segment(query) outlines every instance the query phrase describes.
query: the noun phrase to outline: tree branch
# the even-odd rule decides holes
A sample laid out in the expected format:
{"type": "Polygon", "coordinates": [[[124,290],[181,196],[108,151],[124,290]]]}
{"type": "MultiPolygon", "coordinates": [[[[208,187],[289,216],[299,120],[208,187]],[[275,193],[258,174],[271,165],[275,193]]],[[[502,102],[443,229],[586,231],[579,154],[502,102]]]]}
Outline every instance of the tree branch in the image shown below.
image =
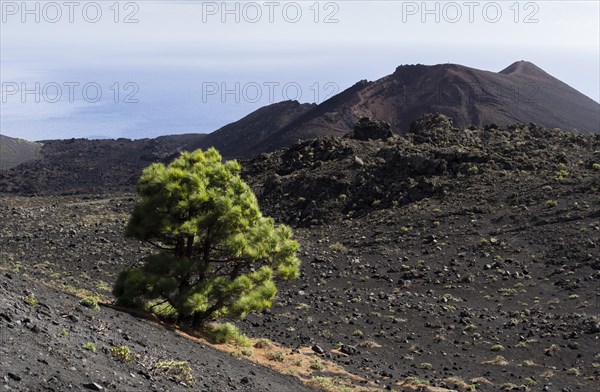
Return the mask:
{"type": "Polygon", "coordinates": [[[165,299],[165,300],[159,303],[155,304],[151,306],[150,305],[150,309],[153,309],[158,306],[162,305],[166,303],[170,303],[171,302],[167,299],[165,299]]]}
{"type": "Polygon", "coordinates": [[[172,251],[176,250],[176,248],[172,248],[166,247],[163,246],[152,242],[153,241],[148,240],[144,240],[144,242],[154,246],[160,249],[165,250],[172,251]]]}
{"type": "Polygon", "coordinates": [[[193,320],[192,325],[194,328],[198,328],[203,325],[205,321],[209,319],[215,312],[225,305],[224,299],[220,298],[217,302],[205,311],[203,312],[195,312],[193,316],[193,320]]]}
{"type": "Polygon", "coordinates": [[[246,263],[237,263],[239,264],[235,265],[229,275],[230,280],[233,280],[239,276],[240,272],[246,263]]]}

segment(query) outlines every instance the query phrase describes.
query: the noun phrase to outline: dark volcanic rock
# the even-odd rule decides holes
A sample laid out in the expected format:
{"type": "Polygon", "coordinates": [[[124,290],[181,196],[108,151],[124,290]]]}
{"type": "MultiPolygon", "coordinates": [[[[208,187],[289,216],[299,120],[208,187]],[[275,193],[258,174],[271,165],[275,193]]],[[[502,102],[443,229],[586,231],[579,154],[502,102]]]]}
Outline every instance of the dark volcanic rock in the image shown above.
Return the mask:
{"type": "Polygon", "coordinates": [[[392,132],[389,124],[384,122],[374,121],[366,117],[359,120],[355,125],[352,134],[351,132],[351,137],[355,139],[364,141],[371,140],[386,139],[393,136],[393,132],[392,132]]]}
{"type": "Polygon", "coordinates": [[[449,131],[453,129],[453,120],[445,115],[437,113],[439,114],[426,114],[411,123],[410,129],[410,133],[417,135],[424,133],[433,133],[443,131],[449,131]]]}
{"type": "MultiPolygon", "coordinates": [[[[591,158],[598,143],[597,137],[546,129],[533,125],[513,125],[507,128],[471,129],[460,130],[453,127],[452,119],[440,114],[427,114],[413,122],[411,132],[404,137],[365,141],[355,139],[352,135],[304,141],[272,154],[264,154],[246,164],[244,176],[253,186],[263,206],[269,214],[278,215],[283,221],[296,225],[308,225],[328,222],[343,217],[357,217],[371,211],[409,204],[428,198],[442,199],[452,192],[458,192],[478,182],[494,183],[521,170],[529,172],[543,170],[552,178],[559,170],[556,165],[564,164],[563,149],[569,145],[591,158]]],[[[387,128],[380,123],[365,119],[356,129],[379,127],[387,128]]],[[[580,159],[585,165],[586,159],[580,159]]]]}
{"type": "Polygon", "coordinates": [[[340,349],[340,353],[341,352],[348,355],[355,355],[358,353],[358,349],[357,351],[356,347],[349,345],[342,345],[340,349]]]}
{"type": "Polygon", "coordinates": [[[94,391],[100,391],[104,389],[102,386],[96,383],[88,383],[83,385],[84,388],[94,391]]]}
{"type": "Polygon", "coordinates": [[[313,345],[311,348],[312,350],[318,354],[324,354],[325,352],[325,350],[318,345],[313,345]]]}

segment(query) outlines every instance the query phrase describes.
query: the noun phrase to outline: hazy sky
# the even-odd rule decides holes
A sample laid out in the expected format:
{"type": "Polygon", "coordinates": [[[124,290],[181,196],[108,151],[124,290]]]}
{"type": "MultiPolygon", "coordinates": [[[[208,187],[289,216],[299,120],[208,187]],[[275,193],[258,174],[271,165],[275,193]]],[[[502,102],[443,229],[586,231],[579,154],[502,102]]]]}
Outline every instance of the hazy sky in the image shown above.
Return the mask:
{"type": "Polygon", "coordinates": [[[600,10],[598,1],[521,1],[473,2],[341,1],[252,2],[148,1],[75,1],[68,6],[62,1],[26,2],[1,0],[0,58],[2,89],[0,133],[32,140],[78,137],[152,137],[163,134],[212,131],[266,104],[288,98],[306,102],[318,102],[362,79],[374,80],[391,73],[401,64],[456,63],[492,71],[499,71],[517,60],[529,60],[598,102],[600,98],[600,10]]]}

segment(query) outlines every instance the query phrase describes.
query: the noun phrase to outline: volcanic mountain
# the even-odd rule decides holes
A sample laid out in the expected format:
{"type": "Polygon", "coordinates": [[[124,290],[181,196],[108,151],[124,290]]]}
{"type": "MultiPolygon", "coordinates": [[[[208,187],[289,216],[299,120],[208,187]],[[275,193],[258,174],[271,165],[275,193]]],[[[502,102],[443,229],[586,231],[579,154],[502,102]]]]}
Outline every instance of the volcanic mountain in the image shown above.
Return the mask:
{"type": "Polygon", "coordinates": [[[190,146],[195,148],[215,146],[227,157],[250,157],[258,153],[273,151],[302,139],[307,139],[327,135],[340,135],[351,131],[353,124],[363,117],[375,118],[389,123],[394,132],[405,133],[409,131],[411,121],[426,113],[440,113],[453,118],[456,127],[463,128],[473,125],[479,127],[489,124],[506,125],[532,122],[545,127],[600,133],[600,104],[591,99],[529,62],[519,61],[496,73],[455,64],[425,65],[404,65],[397,68],[394,73],[372,82],[363,80],[319,105],[302,104],[292,101],[283,102],[261,108],[239,121],[228,125],[214,132],[201,141],[190,146]]]}
{"type": "Polygon", "coordinates": [[[8,169],[21,163],[41,158],[40,157],[40,151],[42,147],[42,143],[31,142],[21,139],[9,137],[5,135],[0,135],[0,170],[8,169]]]}
{"type": "Polygon", "coordinates": [[[262,146],[272,143],[273,136],[290,125],[315,108],[317,104],[301,104],[296,101],[288,100],[265,106],[253,112],[241,119],[225,126],[211,133],[187,146],[190,151],[200,148],[216,147],[224,155],[230,157],[243,157],[250,156],[255,152],[263,152],[262,146]]]}

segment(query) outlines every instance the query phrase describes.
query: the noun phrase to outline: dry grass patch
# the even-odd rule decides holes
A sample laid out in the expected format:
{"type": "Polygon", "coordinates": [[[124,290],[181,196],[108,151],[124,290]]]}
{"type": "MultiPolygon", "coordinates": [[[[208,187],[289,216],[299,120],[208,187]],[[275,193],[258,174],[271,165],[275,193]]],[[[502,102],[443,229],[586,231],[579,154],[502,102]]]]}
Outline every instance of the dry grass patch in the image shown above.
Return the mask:
{"type": "Polygon", "coordinates": [[[360,347],[369,348],[378,348],[382,347],[381,345],[376,342],[372,340],[366,340],[361,342],[357,345],[360,347]]]}
{"type": "Polygon", "coordinates": [[[495,358],[488,361],[485,361],[481,364],[489,364],[501,366],[506,366],[510,364],[510,362],[500,355],[499,355],[495,357],[495,358]]]}
{"type": "Polygon", "coordinates": [[[470,384],[466,382],[462,379],[458,377],[451,377],[444,380],[447,383],[451,385],[455,388],[468,391],[476,391],[476,383],[471,382],[470,384]]]}
{"type": "MultiPolygon", "coordinates": [[[[381,391],[380,387],[371,382],[367,382],[362,378],[346,371],[333,362],[325,360],[315,354],[310,347],[305,347],[295,350],[283,347],[267,339],[255,339],[249,338],[249,345],[253,347],[251,355],[242,357],[246,360],[270,368],[280,373],[293,375],[308,385],[316,386],[330,392],[343,392],[347,391],[358,392],[368,392],[381,391]],[[319,366],[310,366],[318,360],[319,366]]],[[[180,329],[174,328],[177,333],[187,338],[234,355],[239,354],[240,346],[230,343],[220,344],[214,343],[201,334],[193,332],[187,332],[180,329]]]]}
{"type": "Polygon", "coordinates": [[[486,377],[475,377],[470,380],[471,383],[479,385],[486,385],[490,386],[494,384],[493,383],[485,378],[486,377]]]}
{"type": "Polygon", "coordinates": [[[403,389],[408,389],[417,391],[422,392],[452,392],[453,390],[445,388],[439,387],[431,386],[429,381],[415,377],[410,376],[403,380],[398,382],[397,385],[403,389]]]}

